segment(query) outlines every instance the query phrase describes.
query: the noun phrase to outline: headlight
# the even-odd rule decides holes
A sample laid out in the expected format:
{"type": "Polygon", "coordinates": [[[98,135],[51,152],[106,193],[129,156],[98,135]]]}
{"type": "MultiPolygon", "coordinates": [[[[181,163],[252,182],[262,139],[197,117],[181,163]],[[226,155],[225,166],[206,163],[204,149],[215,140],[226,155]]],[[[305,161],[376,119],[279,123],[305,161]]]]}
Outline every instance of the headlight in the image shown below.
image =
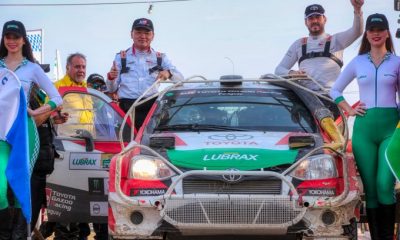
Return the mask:
{"type": "Polygon", "coordinates": [[[169,178],[175,175],[174,171],[171,169],[161,160],[152,156],[142,155],[132,157],[130,165],[130,178],[146,180],[160,180],[164,179],[169,178]]]}
{"type": "Polygon", "coordinates": [[[305,180],[312,180],[323,179],[334,178],[338,176],[336,167],[334,159],[329,155],[324,154],[322,155],[311,156],[303,161],[290,173],[290,176],[300,179],[305,180]]]}

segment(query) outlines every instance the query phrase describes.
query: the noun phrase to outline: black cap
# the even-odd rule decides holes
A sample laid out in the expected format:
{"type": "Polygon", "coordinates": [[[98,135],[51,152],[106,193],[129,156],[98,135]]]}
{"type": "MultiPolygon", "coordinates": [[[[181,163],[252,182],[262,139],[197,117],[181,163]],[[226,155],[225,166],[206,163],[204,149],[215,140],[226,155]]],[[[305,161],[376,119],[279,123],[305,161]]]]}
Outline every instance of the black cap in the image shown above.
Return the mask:
{"type": "Polygon", "coordinates": [[[146,18],[139,18],[134,21],[132,27],[132,32],[135,29],[142,28],[146,29],[150,31],[154,31],[154,29],[153,24],[151,20],[146,18]]]}
{"type": "Polygon", "coordinates": [[[89,76],[87,79],[87,83],[93,84],[95,82],[99,82],[103,84],[105,84],[104,77],[102,75],[95,73],[90,75],[89,76]]]}
{"type": "Polygon", "coordinates": [[[15,34],[19,36],[26,37],[26,31],[24,26],[21,22],[14,20],[10,21],[9,21],[4,24],[3,29],[2,36],[4,37],[5,35],[10,33],[15,34]]]}
{"type": "Polygon", "coordinates": [[[321,5],[317,4],[313,4],[308,6],[307,6],[305,10],[305,18],[307,18],[314,15],[324,15],[325,11],[323,7],[321,5]]]}
{"type": "Polygon", "coordinates": [[[389,26],[388,21],[385,15],[377,13],[376,13],[369,16],[368,17],[366,23],[366,30],[371,30],[372,28],[376,28],[380,29],[389,30],[389,26]]]}

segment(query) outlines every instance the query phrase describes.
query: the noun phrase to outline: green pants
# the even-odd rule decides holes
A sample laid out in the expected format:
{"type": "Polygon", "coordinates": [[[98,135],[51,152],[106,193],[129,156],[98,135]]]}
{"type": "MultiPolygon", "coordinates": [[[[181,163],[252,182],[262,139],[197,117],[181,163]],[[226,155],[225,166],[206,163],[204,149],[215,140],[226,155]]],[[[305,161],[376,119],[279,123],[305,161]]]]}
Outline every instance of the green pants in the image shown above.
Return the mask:
{"type": "Polygon", "coordinates": [[[7,179],[5,173],[8,161],[10,149],[10,147],[8,143],[0,140],[0,210],[8,207],[7,192],[7,179]]]}
{"type": "Polygon", "coordinates": [[[399,119],[397,109],[393,108],[373,108],[367,110],[364,116],[357,116],[354,124],[352,141],[353,151],[358,170],[361,176],[364,186],[367,208],[377,208],[379,203],[389,205],[395,203],[394,187],[395,179],[387,163],[385,156],[385,152],[399,119]]]}

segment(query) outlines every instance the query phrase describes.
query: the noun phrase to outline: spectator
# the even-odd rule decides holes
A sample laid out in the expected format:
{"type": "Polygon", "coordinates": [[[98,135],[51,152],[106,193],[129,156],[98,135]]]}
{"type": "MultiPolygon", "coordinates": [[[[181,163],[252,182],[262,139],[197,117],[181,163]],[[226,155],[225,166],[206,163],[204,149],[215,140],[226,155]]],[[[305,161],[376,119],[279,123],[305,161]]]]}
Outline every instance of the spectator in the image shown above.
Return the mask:
{"type": "MultiPolygon", "coordinates": [[[[107,76],[106,84],[110,92],[118,92],[119,104],[123,111],[127,112],[134,102],[158,79],[167,80],[165,79],[182,80],[183,76],[171,63],[165,54],[158,52],[151,48],[151,43],[154,37],[154,27],[151,20],[144,18],[139,18],[134,21],[132,26],[131,37],[133,40],[133,45],[125,51],[121,51],[115,58],[111,69],[107,76]]],[[[138,129],[142,124],[155,99],[152,99],[137,108],[135,116],[135,128],[138,129]]],[[[148,97],[156,91],[152,90],[144,97],[148,97]]]]}

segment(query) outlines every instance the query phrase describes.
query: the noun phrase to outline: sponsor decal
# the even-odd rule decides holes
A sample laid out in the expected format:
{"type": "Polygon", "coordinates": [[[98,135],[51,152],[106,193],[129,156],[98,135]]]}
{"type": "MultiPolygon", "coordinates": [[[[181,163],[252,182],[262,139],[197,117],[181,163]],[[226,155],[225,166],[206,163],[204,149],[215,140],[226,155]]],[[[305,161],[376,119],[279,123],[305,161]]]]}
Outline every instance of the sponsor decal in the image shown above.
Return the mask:
{"type": "Polygon", "coordinates": [[[108,203],[106,202],[90,202],[90,215],[93,216],[107,216],[108,208],[108,203]]]}
{"type": "Polygon", "coordinates": [[[48,202],[50,207],[51,205],[53,209],[56,208],[60,209],[61,212],[64,211],[70,212],[74,203],[76,199],[76,196],[74,195],[61,192],[53,190],[49,191],[46,192],[51,195],[49,195],[49,199],[48,202]]]}
{"type": "Polygon", "coordinates": [[[102,169],[109,169],[109,168],[113,154],[101,154],[101,164],[100,164],[102,169]]]}
{"type": "Polygon", "coordinates": [[[320,188],[316,189],[304,189],[305,195],[310,196],[335,196],[336,194],[336,189],[334,188],[320,188]]]}
{"type": "Polygon", "coordinates": [[[249,146],[255,146],[260,145],[257,142],[253,141],[207,141],[206,140],[205,145],[210,146],[236,146],[240,145],[249,146]]]}
{"type": "Polygon", "coordinates": [[[104,178],[88,178],[89,190],[89,194],[98,195],[104,195],[105,190],[104,183],[104,178]]]}
{"type": "Polygon", "coordinates": [[[52,209],[48,209],[46,210],[48,215],[57,216],[57,217],[61,217],[61,213],[62,212],[58,211],[52,209]]]}
{"type": "Polygon", "coordinates": [[[211,135],[207,137],[212,140],[227,141],[232,141],[236,140],[240,141],[241,140],[248,140],[254,138],[252,135],[244,134],[238,134],[231,133],[227,134],[221,134],[211,135]]]}
{"type": "Polygon", "coordinates": [[[249,154],[231,153],[225,153],[221,154],[208,154],[204,155],[203,160],[204,161],[216,161],[235,160],[254,161],[257,161],[257,159],[259,155],[255,154],[249,154]]]}
{"type": "Polygon", "coordinates": [[[131,196],[156,196],[165,194],[166,190],[167,189],[131,189],[131,196]]]}
{"type": "Polygon", "coordinates": [[[70,156],[70,169],[73,170],[103,170],[103,169],[100,165],[101,154],[97,154],[77,153],[71,153],[70,156]]]}
{"type": "Polygon", "coordinates": [[[250,170],[262,168],[266,168],[284,164],[292,164],[294,161],[298,151],[296,150],[275,150],[255,148],[242,148],[238,147],[233,149],[227,148],[207,148],[192,150],[177,150],[175,149],[167,150],[167,154],[170,160],[175,166],[184,167],[192,169],[202,169],[207,168],[207,170],[224,170],[228,168],[235,168],[241,170],[250,170]]]}

